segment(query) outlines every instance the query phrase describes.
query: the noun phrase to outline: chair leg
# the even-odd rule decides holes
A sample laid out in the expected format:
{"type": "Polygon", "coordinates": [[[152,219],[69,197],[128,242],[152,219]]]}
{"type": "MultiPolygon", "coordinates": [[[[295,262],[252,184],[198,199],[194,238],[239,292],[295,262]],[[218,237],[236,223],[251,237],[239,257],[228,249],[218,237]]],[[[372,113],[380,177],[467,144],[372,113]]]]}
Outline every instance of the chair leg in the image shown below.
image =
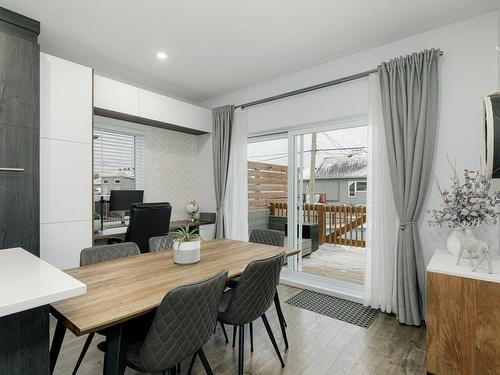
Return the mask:
{"type": "Polygon", "coordinates": [[[95,334],[95,332],[91,332],[87,337],[83,347],[77,361],[73,371],[71,374],[76,375],[79,368],[84,358],[93,339],[95,334]]]}
{"type": "Polygon", "coordinates": [[[198,353],[194,353],[191,360],[190,365],[188,369],[188,370],[187,374],[190,375],[192,371],[196,358],[198,353]]]}
{"type": "Polygon", "coordinates": [[[177,373],[180,375],[181,373],[181,364],[180,362],[177,366],[177,373]]]}
{"type": "Polygon", "coordinates": [[[232,345],[233,349],[235,347],[235,343],[236,337],[237,326],[233,326],[233,332],[232,345]]]}
{"type": "Polygon", "coordinates": [[[219,322],[220,324],[226,341],[226,345],[229,342],[226,330],[224,324],[224,322],[223,324],[220,320],[219,322]]]}
{"type": "Polygon", "coordinates": [[[268,334],[275,350],[278,356],[281,363],[282,368],[286,367],[285,366],[285,364],[283,360],[280,352],[275,339],[268,321],[266,316],[264,313],[261,318],[262,318],[263,321],[268,334]]]}
{"type": "Polygon", "coordinates": [[[253,339],[253,322],[250,322],[249,324],[250,332],[250,336],[251,352],[255,351],[254,350],[253,339]]]}
{"type": "Polygon", "coordinates": [[[287,327],[287,323],[285,319],[284,315],[281,308],[281,304],[279,298],[278,291],[276,290],[274,298],[274,303],[277,311],[278,317],[281,321],[283,321],[285,327],[287,327]]]}
{"type": "Polygon", "coordinates": [[[205,370],[207,375],[213,375],[213,373],[209,363],[207,359],[203,350],[201,349],[199,349],[197,353],[200,358],[205,370]]]}
{"type": "Polygon", "coordinates": [[[244,325],[240,325],[239,328],[239,346],[238,367],[238,375],[243,375],[244,373],[244,325]]]}
{"type": "Polygon", "coordinates": [[[285,345],[285,349],[288,350],[289,346],[287,337],[286,328],[286,323],[281,307],[278,295],[276,291],[274,299],[274,303],[276,308],[279,322],[284,341],[285,345]]]}

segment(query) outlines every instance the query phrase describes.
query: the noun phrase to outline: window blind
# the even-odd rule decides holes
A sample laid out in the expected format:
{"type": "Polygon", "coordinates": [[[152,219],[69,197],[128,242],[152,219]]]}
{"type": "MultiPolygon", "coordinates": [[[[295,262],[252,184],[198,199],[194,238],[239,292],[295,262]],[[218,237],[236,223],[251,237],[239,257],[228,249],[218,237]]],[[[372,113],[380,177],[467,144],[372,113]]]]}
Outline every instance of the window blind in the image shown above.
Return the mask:
{"type": "Polygon", "coordinates": [[[94,128],[94,195],[108,195],[110,190],[144,189],[144,136],[140,135],[99,128],[94,128]]]}

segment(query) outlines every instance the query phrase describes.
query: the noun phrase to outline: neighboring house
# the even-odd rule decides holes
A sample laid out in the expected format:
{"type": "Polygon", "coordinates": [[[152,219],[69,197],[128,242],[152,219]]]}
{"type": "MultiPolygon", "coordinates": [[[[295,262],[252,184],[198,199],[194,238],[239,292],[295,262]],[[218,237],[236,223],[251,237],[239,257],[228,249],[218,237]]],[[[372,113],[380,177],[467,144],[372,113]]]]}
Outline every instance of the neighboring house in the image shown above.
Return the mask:
{"type": "MultiPolygon", "coordinates": [[[[326,194],[326,203],[333,204],[356,204],[365,205],[366,201],[367,181],[366,183],[367,169],[367,157],[366,153],[326,158],[322,161],[315,174],[315,194],[322,193],[326,194]]],[[[304,187],[305,191],[309,192],[309,174],[307,170],[304,174],[304,187]]]]}
{"type": "Polygon", "coordinates": [[[94,194],[102,195],[109,195],[110,190],[131,190],[135,189],[135,178],[129,174],[123,173],[117,173],[115,174],[109,174],[103,175],[94,179],[94,194]]]}

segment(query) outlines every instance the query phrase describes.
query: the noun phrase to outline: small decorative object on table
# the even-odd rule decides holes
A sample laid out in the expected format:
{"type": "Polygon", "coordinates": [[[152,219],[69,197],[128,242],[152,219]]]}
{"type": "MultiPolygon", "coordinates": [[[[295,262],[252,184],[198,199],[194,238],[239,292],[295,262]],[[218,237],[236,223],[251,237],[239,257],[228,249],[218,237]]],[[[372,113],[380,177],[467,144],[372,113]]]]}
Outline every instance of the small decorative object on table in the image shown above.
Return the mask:
{"type": "Polygon", "coordinates": [[[200,261],[200,248],[201,244],[199,236],[196,228],[190,231],[189,224],[185,227],[181,227],[174,233],[173,254],[173,259],[176,264],[191,264],[196,263],[200,261]]]}
{"type": "Polygon", "coordinates": [[[100,215],[98,213],[94,212],[93,215],[93,229],[95,233],[99,232],[99,231],[101,227],[100,215]]]}
{"type": "Polygon", "coordinates": [[[192,223],[193,222],[195,221],[195,216],[199,209],[199,206],[196,200],[191,200],[193,201],[188,202],[185,208],[187,213],[188,213],[190,219],[192,223]]]}
{"type": "Polygon", "coordinates": [[[440,226],[445,225],[454,230],[447,239],[447,247],[450,254],[458,257],[457,264],[459,266],[461,258],[470,258],[472,268],[475,272],[484,260],[488,263],[488,272],[492,273],[490,255],[487,244],[474,238],[471,230],[481,225],[497,224],[497,216],[494,209],[500,202],[500,197],[498,193],[490,194],[490,179],[481,171],[464,170],[464,182],[461,181],[454,167],[452,165],[453,173],[451,190],[444,190],[438,185],[439,190],[442,200],[441,209],[433,209],[428,211],[432,218],[429,222],[431,226],[436,225],[440,226]]]}

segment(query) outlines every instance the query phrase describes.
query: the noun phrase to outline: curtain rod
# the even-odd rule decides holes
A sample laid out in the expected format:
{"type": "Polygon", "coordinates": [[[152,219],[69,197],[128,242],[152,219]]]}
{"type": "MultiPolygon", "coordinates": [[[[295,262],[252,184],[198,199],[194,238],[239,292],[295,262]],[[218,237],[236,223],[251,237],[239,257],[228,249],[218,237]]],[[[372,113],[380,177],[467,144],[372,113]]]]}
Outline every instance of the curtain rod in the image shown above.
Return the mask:
{"type": "MultiPolygon", "coordinates": [[[[314,85],[299,89],[284,93],[269,97],[235,106],[235,108],[239,108],[243,109],[254,106],[278,100],[297,95],[320,89],[355,80],[366,77],[373,73],[377,73],[377,69],[370,70],[355,74],[333,80],[314,85]]],[[[439,55],[442,56],[443,52],[439,50],[439,55]]]]}

